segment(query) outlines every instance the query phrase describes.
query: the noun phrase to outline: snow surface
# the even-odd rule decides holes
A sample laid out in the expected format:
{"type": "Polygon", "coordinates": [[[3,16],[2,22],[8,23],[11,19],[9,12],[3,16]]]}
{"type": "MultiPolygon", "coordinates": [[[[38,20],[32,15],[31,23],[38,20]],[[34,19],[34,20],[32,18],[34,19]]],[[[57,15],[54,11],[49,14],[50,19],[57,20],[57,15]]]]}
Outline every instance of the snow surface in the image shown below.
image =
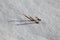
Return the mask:
{"type": "Polygon", "coordinates": [[[60,0],[0,0],[0,40],[60,40],[60,0]],[[23,23],[19,21],[23,20],[27,20],[27,18],[25,18],[22,14],[24,13],[30,16],[34,16],[32,17],[36,16],[40,18],[41,18],[42,21],[38,24],[29,24],[21,25],[23,23]],[[14,21],[16,20],[18,20],[18,22],[14,21]],[[13,21],[11,21],[12,19],[13,21]],[[19,25],[17,25],[18,23],[19,25]]]}

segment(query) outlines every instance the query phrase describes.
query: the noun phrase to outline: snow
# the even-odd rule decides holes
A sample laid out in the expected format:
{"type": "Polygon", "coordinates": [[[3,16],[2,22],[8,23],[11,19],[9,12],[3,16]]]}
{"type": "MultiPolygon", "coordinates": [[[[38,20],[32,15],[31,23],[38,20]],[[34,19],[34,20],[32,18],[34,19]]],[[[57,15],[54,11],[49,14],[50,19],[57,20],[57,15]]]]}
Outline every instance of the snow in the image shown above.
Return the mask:
{"type": "Polygon", "coordinates": [[[60,1],[58,0],[0,0],[0,40],[60,40],[60,1]],[[27,23],[30,21],[26,21],[22,23],[22,22],[19,21],[24,20],[29,20],[22,15],[23,13],[29,16],[36,17],[36,16],[40,18],[41,18],[42,22],[41,20],[39,24],[31,24],[27,23]],[[24,25],[21,25],[22,24],[24,25]]]}

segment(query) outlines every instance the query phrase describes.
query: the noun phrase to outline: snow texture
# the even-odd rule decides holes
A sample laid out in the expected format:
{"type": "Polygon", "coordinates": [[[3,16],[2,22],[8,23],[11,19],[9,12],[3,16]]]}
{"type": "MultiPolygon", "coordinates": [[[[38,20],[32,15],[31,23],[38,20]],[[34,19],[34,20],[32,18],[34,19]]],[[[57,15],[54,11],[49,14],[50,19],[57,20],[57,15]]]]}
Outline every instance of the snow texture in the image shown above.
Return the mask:
{"type": "Polygon", "coordinates": [[[60,0],[0,0],[0,40],[60,40],[60,0]],[[25,20],[29,20],[22,15],[23,13],[29,16],[35,17],[36,16],[40,18],[41,18],[42,22],[41,20],[39,24],[29,23],[31,22],[25,20]]]}

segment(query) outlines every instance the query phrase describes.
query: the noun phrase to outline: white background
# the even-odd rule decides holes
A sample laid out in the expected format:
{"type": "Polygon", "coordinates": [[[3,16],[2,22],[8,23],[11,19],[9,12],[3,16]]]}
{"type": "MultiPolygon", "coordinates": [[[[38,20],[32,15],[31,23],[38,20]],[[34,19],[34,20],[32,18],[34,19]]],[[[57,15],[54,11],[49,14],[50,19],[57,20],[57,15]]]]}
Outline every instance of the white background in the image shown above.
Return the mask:
{"type": "Polygon", "coordinates": [[[60,40],[60,0],[0,0],[0,40],[60,40]],[[21,22],[20,21],[21,20],[27,20],[27,18],[26,18],[22,15],[23,13],[30,16],[34,16],[32,17],[36,16],[40,18],[41,18],[42,21],[38,24],[32,24],[19,25],[21,24],[23,23],[21,22]],[[20,20],[18,21],[20,22],[14,22],[16,21],[8,22],[12,20],[20,20]],[[16,24],[20,24],[18,25],[16,24]]]}

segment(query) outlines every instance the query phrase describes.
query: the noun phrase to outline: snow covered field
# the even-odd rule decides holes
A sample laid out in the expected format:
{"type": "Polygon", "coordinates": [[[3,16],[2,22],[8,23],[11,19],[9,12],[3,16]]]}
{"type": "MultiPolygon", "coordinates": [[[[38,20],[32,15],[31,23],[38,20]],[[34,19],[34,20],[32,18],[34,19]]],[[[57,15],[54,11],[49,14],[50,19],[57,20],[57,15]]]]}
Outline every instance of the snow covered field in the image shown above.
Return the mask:
{"type": "Polygon", "coordinates": [[[60,0],[0,0],[0,40],[60,40],[60,0]],[[36,16],[40,18],[41,18],[42,21],[38,24],[32,24],[20,25],[22,22],[21,23],[20,20],[26,20],[28,19],[26,18],[21,14],[24,13],[28,15],[33,16],[33,17],[36,16]],[[19,20],[19,21],[20,22],[14,22],[16,21],[10,22],[9,21],[11,20],[19,20]],[[19,25],[17,25],[18,23],[19,25]]]}

